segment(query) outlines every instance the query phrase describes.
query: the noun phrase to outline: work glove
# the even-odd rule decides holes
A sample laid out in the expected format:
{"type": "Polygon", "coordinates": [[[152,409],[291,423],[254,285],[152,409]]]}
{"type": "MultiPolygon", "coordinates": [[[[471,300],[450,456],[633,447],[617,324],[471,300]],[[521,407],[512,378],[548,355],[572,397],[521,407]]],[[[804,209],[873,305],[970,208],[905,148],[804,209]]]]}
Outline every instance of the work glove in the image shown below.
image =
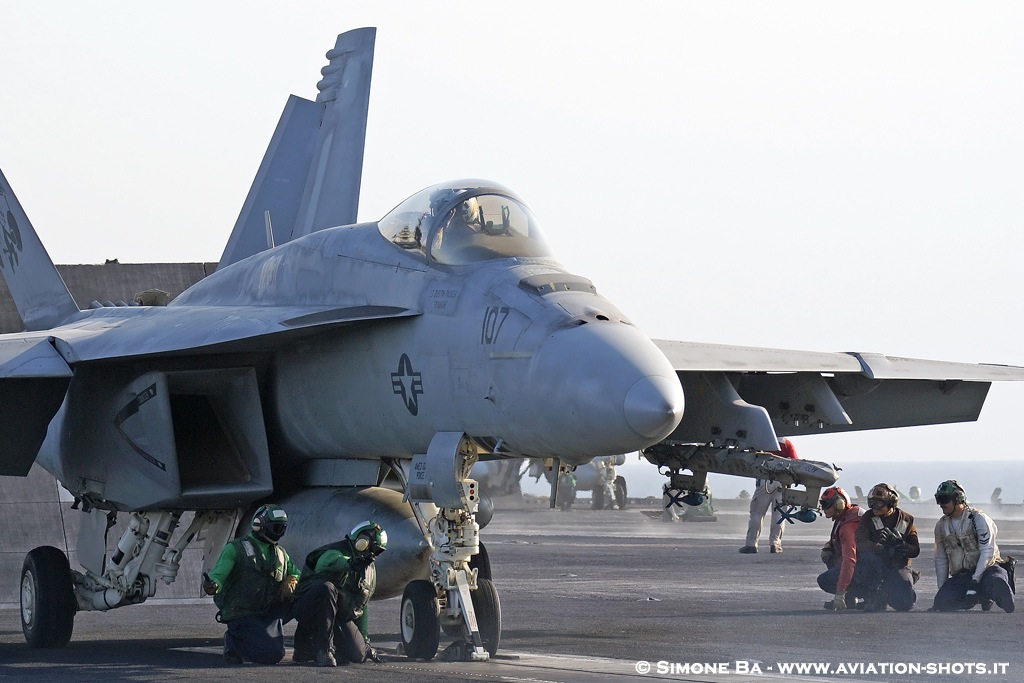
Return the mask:
{"type": "Polygon", "coordinates": [[[830,567],[833,562],[834,556],[834,550],[830,547],[823,547],[821,551],[820,557],[822,562],[830,567]]]}
{"type": "Polygon", "coordinates": [[[902,541],[892,547],[891,550],[892,557],[895,559],[903,559],[907,557],[909,553],[909,549],[906,544],[906,543],[902,541]]]}
{"type": "Polygon", "coordinates": [[[833,610],[838,611],[844,610],[847,608],[845,598],[845,592],[841,593],[836,593],[833,600],[833,610]]]}
{"type": "Polygon", "coordinates": [[[203,579],[202,588],[205,594],[209,596],[212,596],[216,594],[218,590],[218,585],[207,575],[209,574],[203,573],[203,579]]]}
{"type": "Polygon", "coordinates": [[[898,543],[902,542],[902,538],[896,533],[893,530],[885,528],[880,531],[879,534],[880,543],[884,546],[892,546],[898,543]]]}
{"type": "Polygon", "coordinates": [[[298,580],[296,576],[287,576],[281,583],[279,587],[279,600],[282,602],[294,602],[294,593],[298,580]]]}
{"type": "Polygon", "coordinates": [[[377,663],[383,663],[383,661],[380,657],[378,651],[370,645],[369,641],[367,639],[366,644],[366,653],[364,658],[364,662],[368,660],[377,663]]]}

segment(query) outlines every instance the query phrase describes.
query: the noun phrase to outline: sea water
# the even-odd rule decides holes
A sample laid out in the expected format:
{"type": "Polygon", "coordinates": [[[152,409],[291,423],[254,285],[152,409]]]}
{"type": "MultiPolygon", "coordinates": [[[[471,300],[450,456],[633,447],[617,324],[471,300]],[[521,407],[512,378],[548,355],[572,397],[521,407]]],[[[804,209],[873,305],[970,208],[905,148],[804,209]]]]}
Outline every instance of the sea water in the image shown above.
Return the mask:
{"type": "MultiPolygon", "coordinates": [[[[922,500],[930,500],[939,483],[948,479],[955,479],[965,488],[970,501],[982,506],[990,502],[994,489],[1001,488],[1001,503],[1024,503],[1024,459],[1010,461],[974,460],[967,459],[955,461],[889,461],[852,459],[837,465],[841,468],[837,484],[856,496],[856,486],[860,486],[864,495],[877,483],[886,482],[909,498],[913,487],[918,487],[922,500]]],[[[660,497],[667,478],[659,473],[655,466],[633,454],[627,457],[627,462],[617,468],[617,473],[626,478],[629,496],[635,498],[654,496],[660,497]]],[[[714,498],[736,498],[745,490],[750,493],[754,483],[752,479],[713,473],[708,475],[708,484],[714,498]]],[[[536,484],[528,477],[523,477],[523,491],[537,495],[548,495],[550,486],[543,480],[536,484]]]]}

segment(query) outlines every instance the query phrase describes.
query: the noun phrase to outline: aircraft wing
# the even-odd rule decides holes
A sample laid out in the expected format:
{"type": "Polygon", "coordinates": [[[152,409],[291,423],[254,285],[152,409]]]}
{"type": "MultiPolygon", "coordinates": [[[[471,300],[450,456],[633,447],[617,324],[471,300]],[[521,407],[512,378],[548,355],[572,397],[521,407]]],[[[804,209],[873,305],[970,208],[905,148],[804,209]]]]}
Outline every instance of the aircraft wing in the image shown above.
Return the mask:
{"type": "Polygon", "coordinates": [[[0,432],[5,438],[4,446],[0,453],[0,475],[26,476],[44,439],[50,421],[60,406],[68,387],[72,374],[70,368],[53,346],[53,340],[49,335],[29,334],[7,335],[0,341],[0,406],[0,432]]]}
{"type": "Polygon", "coordinates": [[[197,355],[213,353],[237,353],[272,350],[278,345],[335,328],[379,320],[420,315],[418,310],[383,305],[361,305],[336,308],[289,306],[248,307],[224,306],[115,307],[95,310],[78,321],[50,331],[61,354],[69,363],[169,355],[197,355]]]}
{"type": "Polygon", "coordinates": [[[730,443],[769,450],[776,446],[776,437],[970,421],[977,419],[992,381],[1024,381],[1024,367],[974,364],[891,357],[873,353],[799,351],[674,341],[654,340],[672,364],[684,388],[687,403],[681,424],[668,440],[683,443],[730,443]]]}
{"type": "Polygon", "coordinates": [[[26,476],[47,433],[48,426],[62,404],[73,375],[72,365],[93,361],[267,351],[280,344],[328,330],[380,320],[420,315],[418,311],[390,306],[354,306],[339,308],[281,307],[245,308],[204,306],[198,307],[160,307],[114,307],[82,312],[76,321],[46,332],[28,332],[0,336],[0,434],[4,435],[4,447],[0,452],[0,476],[26,476]]]}

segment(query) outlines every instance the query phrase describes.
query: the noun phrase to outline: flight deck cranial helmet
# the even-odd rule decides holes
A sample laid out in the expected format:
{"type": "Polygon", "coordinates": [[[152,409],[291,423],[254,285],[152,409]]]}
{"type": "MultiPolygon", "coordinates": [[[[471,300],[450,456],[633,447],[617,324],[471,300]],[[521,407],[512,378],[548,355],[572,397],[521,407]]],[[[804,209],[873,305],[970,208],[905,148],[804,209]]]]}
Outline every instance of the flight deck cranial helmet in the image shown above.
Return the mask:
{"type": "Polygon", "coordinates": [[[938,487],[935,493],[935,499],[937,504],[941,506],[951,502],[966,505],[966,493],[962,486],[955,480],[948,480],[942,482],[938,487]]]}
{"type": "Polygon", "coordinates": [[[895,508],[898,503],[899,495],[895,488],[888,484],[883,482],[875,485],[869,492],[868,497],[868,505],[873,510],[878,510],[887,508],[895,508]]]}
{"type": "Polygon", "coordinates": [[[831,487],[823,491],[820,500],[820,505],[823,511],[835,507],[838,514],[851,507],[851,502],[847,493],[840,487],[831,487]]]}
{"type": "Polygon", "coordinates": [[[253,534],[271,543],[276,543],[284,536],[288,523],[287,515],[281,507],[271,504],[266,504],[257,509],[253,516],[251,526],[253,534]]]}
{"type": "Polygon", "coordinates": [[[375,558],[385,551],[387,546],[387,533],[377,523],[367,519],[355,526],[346,537],[351,542],[354,549],[358,554],[363,555],[368,553],[375,558]]]}

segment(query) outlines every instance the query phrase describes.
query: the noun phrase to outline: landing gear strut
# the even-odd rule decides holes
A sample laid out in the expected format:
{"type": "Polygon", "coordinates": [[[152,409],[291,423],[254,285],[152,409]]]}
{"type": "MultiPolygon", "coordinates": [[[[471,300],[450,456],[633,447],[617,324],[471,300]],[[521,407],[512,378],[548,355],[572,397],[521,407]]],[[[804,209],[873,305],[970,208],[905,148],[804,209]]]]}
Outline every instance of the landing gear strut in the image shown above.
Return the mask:
{"type": "Polygon", "coordinates": [[[413,581],[406,587],[401,610],[401,629],[404,651],[411,657],[430,659],[436,654],[439,643],[439,629],[461,637],[444,652],[447,658],[465,661],[485,661],[496,653],[500,641],[501,621],[498,594],[490,580],[490,569],[484,552],[482,560],[478,525],[475,518],[479,500],[475,481],[469,478],[470,469],[477,459],[477,448],[463,433],[445,432],[434,435],[426,455],[418,455],[413,459],[408,481],[403,483],[421,529],[432,544],[430,581],[413,581]]]}
{"type": "Polygon", "coordinates": [[[29,646],[39,648],[63,648],[71,639],[76,611],[82,610],[107,610],[143,602],[155,594],[158,583],[172,584],[177,576],[181,555],[185,548],[202,530],[207,529],[207,557],[215,537],[219,539],[218,549],[234,527],[236,512],[197,512],[191,524],[175,545],[169,543],[182,515],[182,511],[148,511],[131,513],[130,521],[115,549],[105,563],[106,532],[114,516],[91,506],[82,522],[78,546],[78,558],[86,573],[72,570],[65,552],[50,546],[37,547],[27,554],[21,571],[20,604],[23,633],[29,646]]]}

